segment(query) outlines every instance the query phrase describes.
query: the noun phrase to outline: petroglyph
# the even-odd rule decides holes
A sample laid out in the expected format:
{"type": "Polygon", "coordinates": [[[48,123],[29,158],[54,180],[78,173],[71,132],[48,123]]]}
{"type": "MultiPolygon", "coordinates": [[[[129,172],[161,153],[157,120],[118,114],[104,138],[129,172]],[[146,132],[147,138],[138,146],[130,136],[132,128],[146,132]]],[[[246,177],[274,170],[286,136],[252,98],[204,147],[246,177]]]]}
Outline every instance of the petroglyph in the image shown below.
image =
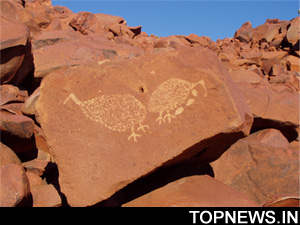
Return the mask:
{"type": "Polygon", "coordinates": [[[195,88],[199,85],[201,85],[204,91],[204,97],[208,96],[207,95],[207,89],[204,80],[201,80],[195,83],[190,82],[185,80],[174,78],[172,78],[159,85],[159,86],[152,94],[148,106],[148,111],[160,114],[156,120],[160,125],[167,120],[170,123],[172,119],[179,115],[183,113],[184,109],[183,105],[188,106],[192,105],[196,100],[192,98],[187,98],[191,95],[195,97],[198,97],[198,92],[195,88]],[[174,113],[172,114],[172,110],[174,113]]]}
{"type": "Polygon", "coordinates": [[[130,131],[131,133],[128,138],[128,140],[133,140],[133,142],[137,142],[137,138],[142,135],[137,133],[137,131],[147,132],[146,131],[150,127],[147,125],[142,124],[146,117],[147,111],[144,105],[137,99],[133,96],[129,94],[121,95],[101,95],[85,101],[80,101],[72,92],[65,100],[63,104],[65,104],[70,100],[71,100],[80,107],[85,116],[94,121],[100,123],[110,130],[119,132],[123,132],[130,131]]]}

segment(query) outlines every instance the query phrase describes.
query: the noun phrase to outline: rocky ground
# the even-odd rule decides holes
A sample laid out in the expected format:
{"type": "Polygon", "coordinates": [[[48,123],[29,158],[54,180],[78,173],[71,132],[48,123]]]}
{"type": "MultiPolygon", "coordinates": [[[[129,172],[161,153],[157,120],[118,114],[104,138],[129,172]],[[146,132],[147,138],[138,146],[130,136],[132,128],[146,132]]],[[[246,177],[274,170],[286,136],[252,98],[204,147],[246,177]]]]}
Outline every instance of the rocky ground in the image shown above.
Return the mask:
{"type": "Polygon", "coordinates": [[[263,24],[254,28],[248,21],[235,32],[234,37],[214,42],[208,37],[194,35],[161,37],[144,33],[141,26],[133,27],[128,26],[125,19],[120,17],[86,12],[74,13],[66,7],[52,6],[51,0],[0,0],[1,9],[0,128],[1,132],[0,169],[1,179],[0,206],[50,206],[235,206],[299,206],[299,81],[300,68],[299,59],[299,37],[300,17],[285,21],[270,18],[263,24]]]}

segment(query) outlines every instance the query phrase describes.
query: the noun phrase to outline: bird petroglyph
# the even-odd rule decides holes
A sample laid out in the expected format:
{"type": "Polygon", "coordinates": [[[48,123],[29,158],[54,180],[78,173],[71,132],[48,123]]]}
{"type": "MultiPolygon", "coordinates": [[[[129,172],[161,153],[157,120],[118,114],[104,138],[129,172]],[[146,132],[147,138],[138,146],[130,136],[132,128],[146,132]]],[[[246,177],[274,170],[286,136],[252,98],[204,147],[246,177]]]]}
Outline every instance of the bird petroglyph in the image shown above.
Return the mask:
{"type": "Polygon", "coordinates": [[[189,98],[190,94],[195,97],[198,97],[198,92],[195,88],[199,85],[201,85],[204,91],[204,97],[208,96],[207,95],[207,89],[204,80],[201,80],[195,83],[190,82],[185,80],[174,78],[172,78],[159,85],[159,86],[152,94],[149,101],[148,108],[149,112],[159,113],[159,117],[155,120],[160,124],[166,120],[170,123],[172,119],[179,115],[183,113],[184,109],[184,105],[189,106],[193,104],[195,100],[193,98],[189,98]],[[174,112],[172,115],[172,110],[174,112]]]}
{"type": "Polygon", "coordinates": [[[94,121],[100,123],[110,130],[114,131],[123,132],[130,131],[131,133],[127,140],[133,140],[133,142],[137,142],[137,138],[142,135],[135,132],[140,131],[146,132],[146,129],[150,129],[148,125],[144,125],[142,124],[146,117],[147,111],[144,105],[138,100],[133,96],[129,94],[119,95],[101,95],[85,101],[80,101],[72,92],[65,100],[63,104],[65,104],[70,100],[71,100],[80,107],[85,116],[94,121]]]}

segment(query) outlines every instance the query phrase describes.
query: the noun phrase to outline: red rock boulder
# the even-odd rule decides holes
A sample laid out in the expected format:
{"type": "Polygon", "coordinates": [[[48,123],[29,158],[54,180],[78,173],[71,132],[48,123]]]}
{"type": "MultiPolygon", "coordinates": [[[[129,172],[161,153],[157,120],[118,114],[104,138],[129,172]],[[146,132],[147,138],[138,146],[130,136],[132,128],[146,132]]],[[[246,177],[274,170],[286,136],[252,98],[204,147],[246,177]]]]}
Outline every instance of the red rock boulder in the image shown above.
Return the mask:
{"type": "Polygon", "coordinates": [[[29,32],[27,28],[22,24],[14,20],[5,17],[1,15],[0,20],[1,25],[0,48],[1,54],[0,75],[0,79],[1,83],[7,83],[13,79],[18,70],[21,66],[24,58],[26,48],[25,48],[29,36],[29,32]]]}
{"type": "Polygon", "coordinates": [[[57,207],[61,206],[62,202],[60,197],[57,191],[53,185],[49,184],[42,184],[40,185],[36,185],[31,188],[31,192],[33,203],[33,207],[57,207]]]}
{"type": "Polygon", "coordinates": [[[235,38],[241,41],[242,42],[250,42],[252,40],[253,34],[253,30],[251,22],[249,22],[249,21],[245,23],[235,32],[234,37],[235,38]]]}
{"type": "Polygon", "coordinates": [[[20,91],[18,87],[11,85],[1,85],[0,88],[0,105],[4,105],[8,103],[15,102],[24,102],[28,96],[28,95],[27,91],[20,91]]]}
{"type": "Polygon", "coordinates": [[[299,47],[300,46],[296,46],[297,44],[299,45],[299,41],[300,29],[300,18],[299,16],[297,17],[291,21],[290,27],[288,28],[286,36],[289,43],[298,48],[299,51],[299,47]]]}
{"type": "Polygon", "coordinates": [[[8,164],[16,164],[21,165],[21,161],[20,160],[14,152],[14,151],[9,148],[9,147],[5,145],[0,142],[0,166],[4,166],[8,164]]]}
{"type": "Polygon", "coordinates": [[[47,141],[50,152],[58,166],[59,172],[59,181],[62,191],[66,196],[69,203],[74,206],[82,206],[91,205],[110,197],[114,193],[133,181],[147,174],[167,162],[172,163],[188,158],[205,148],[211,142],[203,140],[213,138],[216,134],[238,132],[247,134],[251,126],[252,120],[242,98],[236,90],[226,71],[219,62],[216,56],[208,49],[192,49],[185,48],[175,51],[166,51],[141,57],[96,65],[73,67],[63,72],[53,73],[42,81],[39,98],[36,107],[39,119],[47,141]]]}
{"type": "Polygon", "coordinates": [[[14,164],[6,164],[8,165],[0,166],[0,175],[1,179],[0,186],[0,207],[12,207],[20,205],[28,198],[30,192],[30,188],[27,176],[26,175],[25,171],[22,165],[14,164]]]}
{"type": "Polygon", "coordinates": [[[233,145],[218,159],[212,163],[212,165],[216,179],[224,183],[229,185],[235,189],[250,196],[261,204],[272,201],[285,196],[299,196],[299,149],[297,150],[289,148],[289,143],[282,134],[277,130],[271,129],[267,129],[252,134],[248,137],[241,139],[233,145]]]}

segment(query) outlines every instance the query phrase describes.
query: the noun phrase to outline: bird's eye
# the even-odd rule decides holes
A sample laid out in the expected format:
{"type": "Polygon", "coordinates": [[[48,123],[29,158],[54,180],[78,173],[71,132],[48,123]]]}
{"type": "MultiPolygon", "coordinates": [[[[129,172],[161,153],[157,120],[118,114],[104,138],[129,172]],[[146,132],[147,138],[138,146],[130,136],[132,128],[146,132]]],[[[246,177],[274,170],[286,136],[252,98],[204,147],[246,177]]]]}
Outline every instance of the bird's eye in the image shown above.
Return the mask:
{"type": "Polygon", "coordinates": [[[141,93],[145,93],[143,92],[145,91],[143,87],[140,87],[139,90],[141,93]]]}

